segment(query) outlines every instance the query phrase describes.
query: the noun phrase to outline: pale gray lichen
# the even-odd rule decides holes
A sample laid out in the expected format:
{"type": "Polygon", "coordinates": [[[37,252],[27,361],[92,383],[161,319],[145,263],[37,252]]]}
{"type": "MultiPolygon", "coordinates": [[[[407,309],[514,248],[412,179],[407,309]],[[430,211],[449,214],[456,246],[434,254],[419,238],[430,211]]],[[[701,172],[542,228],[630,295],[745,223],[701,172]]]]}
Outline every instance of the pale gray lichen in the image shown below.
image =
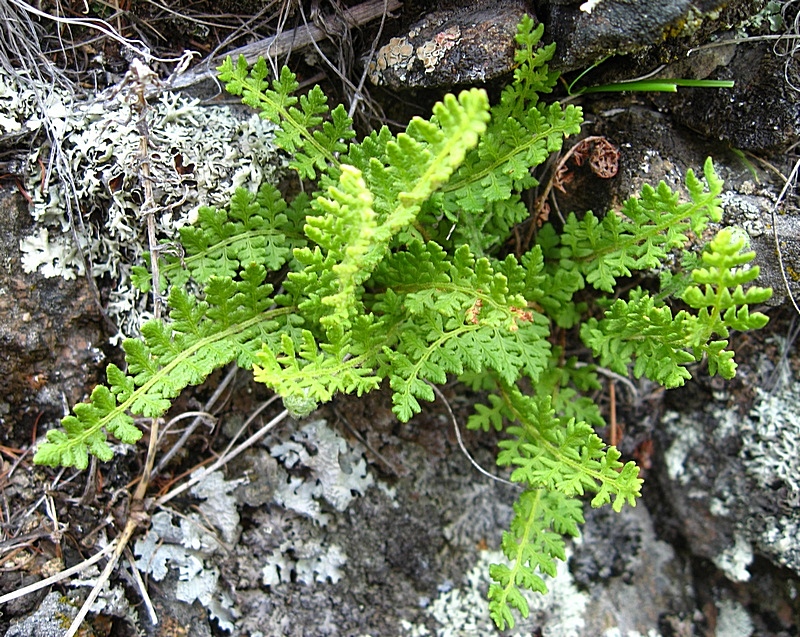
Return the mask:
{"type": "Polygon", "coordinates": [[[302,480],[294,476],[282,481],[276,492],[276,500],[284,506],[311,517],[324,526],[329,518],[322,512],[317,499],[323,498],[338,511],[344,511],[357,495],[362,495],[375,480],[367,469],[366,462],[360,450],[350,448],[345,440],[329,427],[325,420],[317,420],[307,424],[292,435],[291,439],[271,447],[271,455],[281,460],[288,470],[300,465],[311,470],[311,479],[302,480]]]}
{"type": "MultiPolygon", "coordinates": [[[[71,183],[64,183],[64,176],[47,170],[51,159],[47,145],[30,156],[30,177],[25,187],[32,200],[31,213],[38,224],[31,235],[21,241],[24,269],[29,272],[39,269],[43,276],[73,278],[84,274],[80,250],[91,258],[93,278],[106,277],[111,284],[107,311],[125,335],[135,335],[141,322],[148,317],[146,302],[130,284],[130,267],[143,263],[142,253],[149,249],[146,239],[146,224],[140,210],[144,198],[137,113],[130,90],[123,86],[81,101],[52,90],[48,102],[40,106],[14,79],[0,74],[0,111],[5,129],[37,131],[45,118],[60,131],[60,147],[69,165],[71,183]],[[78,228],[80,246],[75,244],[68,217],[66,197],[71,197],[82,216],[85,234],[78,228]]],[[[181,227],[193,221],[200,206],[225,206],[237,187],[257,188],[263,181],[273,180],[286,163],[273,142],[273,125],[254,114],[248,116],[228,106],[206,106],[184,95],[164,91],[147,106],[148,158],[153,191],[158,238],[173,240],[181,227]]]]}
{"type": "Polygon", "coordinates": [[[172,568],[177,571],[178,579],[175,592],[176,598],[190,604],[197,600],[209,610],[212,617],[217,619],[221,628],[232,632],[238,612],[220,580],[220,574],[212,559],[215,554],[226,554],[232,544],[237,541],[240,530],[235,498],[228,494],[238,485],[240,481],[225,481],[220,472],[213,472],[192,489],[192,495],[206,499],[199,507],[201,514],[191,513],[181,517],[178,526],[173,525],[172,515],[165,511],[158,512],[151,519],[151,525],[147,534],[135,542],[134,551],[138,558],[136,564],[140,571],[151,574],[156,581],[162,581],[172,568]],[[217,529],[221,538],[207,527],[210,521],[217,529]]]}
{"type": "Polygon", "coordinates": [[[336,544],[325,545],[319,540],[308,541],[298,546],[288,539],[277,548],[268,558],[262,569],[262,581],[264,585],[275,586],[281,583],[288,583],[295,579],[307,585],[329,581],[335,584],[342,578],[344,574],[341,568],[347,561],[347,557],[343,550],[336,544]]]}
{"type": "Polygon", "coordinates": [[[750,575],[748,569],[754,558],[752,546],[741,533],[736,533],[734,539],[734,545],[727,548],[720,553],[712,558],[712,562],[725,574],[728,579],[735,582],[742,582],[749,581],[750,575]]]}
{"type": "Polygon", "coordinates": [[[783,389],[773,392],[766,392],[757,388],[758,399],[743,429],[748,444],[743,450],[747,460],[747,471],[763,486],[767,488],[779,481],[787,485],[793,492],[799,496],[796,504],[800,505],[800,407],[800,388],[796,382],[789,382],[784,385],[783,389]]]}
{"type": "MultiPolygon", "coordinates": [[[[670,479],[685,485],[691,478],[691,473],[687,471],[686,461],[690,451],[696,448],[700,440],[699,432],[693,428],[687,427],[676,427],[677,434],[665,454],[666,467],[670,479]]],[[[680,422],[682,416],[676,412],[666,412],[661,423],[666,427],[680,422]]]]}
{"type": "MultiPolygon", "coordinates": [[[[326,420],[314,420],[293,433],[289,440],[269,444],[271,454],[283,464],[278,470],[279,484],[274,493],[275,502],[314,521],[316,528],[327,526],[331,516],[322,510],[322,500],[340,512],[344,511],[357,495],[362,495],[375,481],[369,472],[361,449],[350,447],[345,439],[327,425],[326,420]],[[287,471],[305,469],[309,475],[302,477],[291,475],[287,471]]],[[[301,519],[288,520],[288,530],[284,530],[285,537],[268,556],[261,570],[261,582],[268,587],[296,580],[308,584],[339,581],[343,575],[341,568],[346,562],[347,556],[338,545],[324,543],[320,536],[308,538],[301,519]]]]}
{"type": "Polygon", "coordinates": [[[734,600],[721,600],[716,603],[717,608],[716,637],[750,637],[754,630],[754,625],[747,610],[739,603],[734,600]]]}
{"type": "MultiPolygon", "coordinates": [[[[488,573],[490,564],[506,561],[501,551],[483,551],[478,556],[477,562],[465,577],[461,587],[445,587],[436,599],[427,606],[426,612],[439,626],[436,630],[436,637],[470,637],[474,635],[498,634],[490,618],[486,593],[490,582],[488,573]]],[[[557,572],[555,577],[543,576],[549,590],[545,595],[523,590],[530,607],[530,617],[516,624],[519,632],[511,633],[512,637],[529,635],[534,626],[540,627],[543,637],[582,637],[585,625],[584,614],[590,597],[578,590],[570,573],[567,562],[557,561],[557,572]]],[[[402,622],[401,626],[407,637],[420,637],[430,634],[424,625],[402,622]]]]}

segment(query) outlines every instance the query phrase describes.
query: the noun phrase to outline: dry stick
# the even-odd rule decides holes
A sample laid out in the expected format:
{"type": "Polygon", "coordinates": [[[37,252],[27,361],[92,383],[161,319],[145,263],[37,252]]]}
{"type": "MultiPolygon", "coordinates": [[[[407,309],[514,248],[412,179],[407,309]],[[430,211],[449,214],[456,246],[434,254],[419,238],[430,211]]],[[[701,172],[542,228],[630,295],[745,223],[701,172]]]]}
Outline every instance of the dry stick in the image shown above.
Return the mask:
{"type": "Polygon", "coordinates": [[[370,64],[374,56],[384,28],[387,16],[389,13],[389,0],[383,0],[383,10],[380,23],[377,34],[373,40],[368,57],[366,62],[355,94],[348,111],[348,117],[353,119],[358,103],[363,99],[362,95],[363,89],[368,73],[370,64]]]}
{"type": "Polygon", "coordinates": [[[131,516],[128,520],[121,534],[116,538],[117,542],[116,547],[89,595],[83,604],[64,637],[74,637],[100,593],[103,587],[110,577],[125,547],[126,547],[139,523],[131,516]]]}
{"type": "Polygon", "coordinates": [[[800,159],[795,164],[783,188],[773,206],[771,210],[771,216],[774,242],[778,258],[779,267],[788,296],[796,312],[800,315],[800,308],[792,292],[783,261],[783,256],[778,235],[776,211],[791,185],[795,182],[800,166],[800,159]]]}
{"type": "Polygon", "coordinates": [[[616,413],[616,385],[613,379],[609,383],[609,395],[610,399],[609,410],[610,414],[609,435],[609,444],[616,447],[619,441],[620,435],[619,427],[617,422],[616,413]]]}
{"type": "MultiPolygon", "coordinates": [[[[105,567],[64,637],[74,637],[97,598],[101,592],[104,585],[108,581],[122,554],[136,529],[145,522],[147,515],[144,511],[144,501],[156,453],[158,433],[158,419],[154,417],[150,432],[148,450],[142,477],[132,498],[130,510],[126,524],[118,538],[116,547],[105,567]]],[[[152,614],[150,618],[155,618],[154,625],[158,620],[152,614]]]]}
{"type": "Polygon", "coordinates": [[[144,200],[139,211],[146,219],[148,242],[150,253],[153,301],[153,315],[156,320],[161,316],[162,303],[158,257],[158,243],[156,235],[155,220],[156,205],[154,199],[150,168],[149,139],[149,131],[147,121],[148,106],[145,94],[147,87],[158,79],[155,72],[137,59],[133,59],[129,75],[136,101],[134,106],[139,114],[137,129],[139,134],[140,150],[139,160],[140,164],[140,178],[144,192],[144,200]]]}
{"type": "MultiPolygon", "coordinates": [[[[133,59],[128,79],[136,100],[135,107],[139,114],[137,126],[140,138],[140,165],[142,186],[145,194],[141,209],[146,219],[151,260],[154,318],[160,318],[162,302],[160,291],[160,279],[158,265],[158,249],[154,216],[156,208],[154,200],[149,161],[149,132],[146,119],[147,113],[147,104],[145,93],[149,85],[157,79],[156,73],[137,59],[133,59]]],[[[153,417],[149,435],[149,441],[145,464],[140,481],[132,497],[127,521],[118,539],[117,547],[105,567],[64,637],[74,637],[113,571],[137,528],[145,523],[147,515],[144,509],[144,500],[152,473],[157,450],[159,419],[153,417]]],[[[152,613],[151,618],[155,624],[158,618],[152,613]]]]}
{"type": "MultiPolygon", "coordinates": [[[[327,38],[326,32],[315,25],[305,25],[235,49],[222,56],[209,60],[207,66],[215,66],[228,56],[236,60],[239,55],[243,55],[249,64],[253,64],[259,57],[280,56],[294,50],[298,50],[327,38]]],[[[394,11],[403,5],[399,0],[370,0],[345,11],[345,24],[351,28],[356,28],[384,15],[385,11],[394,11]]],[[[194,70],[178,78],[172,83],[172,88],[181,89],[214,77],[216,72],[209,68],[194,70]]],[[[327,20],[333,19],[326,16],[327,20]]]]}
{"type": "Polygon", "coordinates": [[[132,574],[149,615],[152,625],[158,625],[158,617],[147,590],[146,586],[136,565],[134,557],[129,547],[125,547],[125,553],[130,565],[132,574]]]}
{"type": "Polygon", "coordinates": [[[259,413],[279,397],[275,396],[261,405],[242,426],[221,456],[201,474],[194,477],[179,487],[169,492],[155,501],[155,506],[161,506],[201,481],[214,471],[221,467],[251,446],[289,415],[287,409],[283,411],[237,447],[231,451],[231,447],[237,438],[259,413]]]}
{"type": "Polygon", "coordinates": [[[30,585],[14,591],[0,597],[0,604],[4,604],[61,581],[84,570],[102,559],[102,558],[113,550],[116,544],[116,539],[100,551],[91,557],[76,565],[47,578],[30,585]]]}

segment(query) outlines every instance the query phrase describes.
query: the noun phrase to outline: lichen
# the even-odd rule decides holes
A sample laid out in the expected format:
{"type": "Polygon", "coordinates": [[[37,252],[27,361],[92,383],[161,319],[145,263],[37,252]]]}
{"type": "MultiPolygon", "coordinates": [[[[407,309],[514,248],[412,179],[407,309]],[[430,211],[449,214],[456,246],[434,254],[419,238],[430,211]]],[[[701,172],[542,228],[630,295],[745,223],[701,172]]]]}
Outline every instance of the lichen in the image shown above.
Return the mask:
{"type": "MultiPolygon", "coordinates": [[[[489,565],[504,560],[500,551],[484,551],[479,554],[476,566],[465,576],[461,587],[444,586],[440,588],[440,594],[424,610],[439,626],[436,630],[436,637],[462,637],[495,634],[496,630],[489,618],[486,591],[490,582],[488,575],[489,565]]],[[[518,637],[529,634],[532,626],[539,626],[543,637],[582,637],[585,624],[584,613],[589,601],[589,596],[579,591],[569,571],[568,562],[558,562],[556,577],[544,576],[549,590],[543,595],[524,593],[530,608],[530,618],[516,627],[524,632],[511,633],[509,637],[518,637]]],[[[403,622],[401,627],[407,637],[420,637],[430,634],[422,624],[403,622]]]]}
{"type": "Polygon", "coordinates": [[[310,479],[302,479],[296,476],[282,480],[275,494],[276,500],[286,507],[308,516],[324,526],[328,520],[328,516],[322,512],[318,498],[322,498],[339,511],[344,511],[357,494],[362,495],[375,481],[367,469],[366,462],[359,450],[350,448],[345,440],[329,427],[324,420],[317,420],[309,423],[292,435],[292,439],[270,447],[273,457],[279,458],[288,470],[300,466],[305,467],[311,471],[310,479]]]}
{"type": "Polygon", "coordinates": [[[738,582],[742,582],[749,581],[750,577],[748,566],[753,562],[753,551],[751,545],[742,534],[736,533],[734,541],[734,545],[725,549],[711,560],[731,581],[738,582]]]}
{"type": "Polygon", "coordinates": [[[748,637],[754,632],[754,625],[746,609],[740,604],[733,600],[720,600],[716,605],[718,610],[716,628],[716,633],[717,637],[748,637]]]}
{"type": "Polygon", "coordinates": [[[200,506],[200,514],[192,513],[180,518],[179,526],[174,526],[170,512],[162,511],[152,516],[149,532],[135,543],[134,551],[138,558],[136,565],[142,572],[150,573],[157,582],[163,580],[172,568],[178,572],[178,579],[175,592],[176,598],[190,604],[197,600],[208,609],[212,617],[217,619],[221,628],[232,632],[238,612],[220,580],[220,573],[212,558],[216,554],[227,554],[230,547],[238,538],[240,530],[235,498],[228,494],[238,485],[238,481],[225,481],[219,472],[214,472],[192,489],[192,494],[205,500],[200,506]],[[221,535],[221,539],[207,529],[208,521],[216,526],[221,535]]]}
{"type": "MultiPolygon", "coordinates": [[[[138,116],[129,89],[121,86],[78,102],[54,89],[48,102],[40,104],[11,78],[0,75],[0,99],[6,128],[38,131],[44,118],[57,122],[62,133],[61,146],[75,183],[63,183],[63,175],[45,170],[52,158],[49,146],[40,144],[29,159],[30,169],[26,190],[32,199],[31,212],[37,224],[32,234],[21,241],[24,269],[29,273],[37,270],[46,277],[73,278],[84,274],[79,249],[91,259],[93,277],[106,279],[110,291],[107,311],[125,336],[136,335],[141,322],[148,317],[146,302],[130,283],[130,265],[142,263],[142,253],[149,249],[141,209],[144,196],[138,116]],[[66,197],[73,197],[73,209],[79,209],[84,225],[77,228],[81,246],[75,245],[68,218],[66,197]]],[[[158,239],[173,240],[181,227],[194,221],[199,206],[225,206],[236,188],[244,186],[254,189],[265,180],[275,180],[285,161],[273,143],[273,125],[254,114],[244,118],[228,106],[203,106],[198,100],[164,90],[148,107],[148,159],[154,192],[158,239]]]]}

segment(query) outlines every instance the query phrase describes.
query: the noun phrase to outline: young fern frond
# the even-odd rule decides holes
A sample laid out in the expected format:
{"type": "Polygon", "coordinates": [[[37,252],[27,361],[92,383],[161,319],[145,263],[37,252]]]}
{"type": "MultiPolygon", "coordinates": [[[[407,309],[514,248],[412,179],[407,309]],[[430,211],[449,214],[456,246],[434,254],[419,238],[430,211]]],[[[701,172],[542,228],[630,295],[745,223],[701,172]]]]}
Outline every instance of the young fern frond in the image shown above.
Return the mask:
{"type": "Polygon", "coordinates": [[[379,218],[373,207],[373,196],[362,172],[354,167],[343,165],[338,186],[328,186],[328,197],[319,196],[314,204],[315,215],[307,217],[306,233],[313,242],[322,248],[324,257],[333,259],[335,264],[331,266],[338,280],[338,290],[321,298],[323,303],[335,309],[331,314],[321,319],[324,327],[341,332],[349,327],[350,316],[357,312],[356,288],[366,281],[385,255],[392,240],[413,223],[422,203],[450,177],[485,130],[488,117],[488,100],[484,90],[463,91],[457,99],[451,95],[435,105],[431,122],[415,117],[406,130],[385,145],[388,163],[383,168],[394,184],[394,206],[384,206],[388,213],[379,218]]]}
{"type": "Polygon", "coordinates": [[[734,353],[727,349],[730,330],[746,331],[763,327],[769,319],[759,312],[750,313],[749,306],[765,302],[771,295],[771,290],[754,286],[745,291],[743,287],[757,278],[759,270],[757,266],[748,269],[742,268],[755,258],[755,252],[744,252],[745,238],[728,228],[721,230],[702,255],[702,262],[709,267],[695,269],[691,274],[695,285],[690,285],[679,297],[697,313],[682,310],[673,315],[671,308],[641,289],[632,291],[629,300],[617,299],[607,311],[603,320],[590,319],[581,327],[581,337],[603,364],[620,373],[626,373],[632,361],[634,377],[645,376],[669,388],[683,385],[692,376],[685,366],[707,357],[710,373],[729,379],[735,375],[734,353]]]}

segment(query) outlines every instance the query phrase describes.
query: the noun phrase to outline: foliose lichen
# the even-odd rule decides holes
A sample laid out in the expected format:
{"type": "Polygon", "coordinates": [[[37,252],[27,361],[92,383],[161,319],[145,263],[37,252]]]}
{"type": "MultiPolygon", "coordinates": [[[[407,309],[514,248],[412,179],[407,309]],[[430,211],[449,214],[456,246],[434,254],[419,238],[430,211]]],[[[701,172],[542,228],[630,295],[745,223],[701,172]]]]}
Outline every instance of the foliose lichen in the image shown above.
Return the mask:
{"type": "MultiPolygon", "coordinates": [[[[85,274],[81,250],[92,264],[91,277],[107,280],[109,292],[107,311],[126,337],[137,334],[140,323],[149,316],[145,299],[130,285],[130,265],[142,263],[142,253],[148,249],[142,206],[145,197],[139,117],[130,88],[123,85],[79,101],[54,89],[46,105],[39,104],[15,79],[0,74],[0,102],[4,107],[4,126],[36,133],[45,117],[61,132],[60,147],[69,164],[71,175],[66,182],[64,175],[48,169],[54,150],[44,143],[29,156],[29,178],[25,188],[31,198],[31,213],[37,224],[32,234],[21,241],[24,270],[31,272],[38,270],[45,276],[71,278],[85,274]],[[71,196],[82,221],[76,244],[67,212],[66,198],[71,196]]],[[[226,206],[237,187],[255,188],[264,181],[274,181],[286,162],[273,143],[273,125],[254,114],[247,116],[229,106],[204,106],[199,100],[164,90],[151,100],[145,112],[148,131],[146,143],[158,239],[174,240],[180,228],[193,221],[200,206],[226,206]]]]}

